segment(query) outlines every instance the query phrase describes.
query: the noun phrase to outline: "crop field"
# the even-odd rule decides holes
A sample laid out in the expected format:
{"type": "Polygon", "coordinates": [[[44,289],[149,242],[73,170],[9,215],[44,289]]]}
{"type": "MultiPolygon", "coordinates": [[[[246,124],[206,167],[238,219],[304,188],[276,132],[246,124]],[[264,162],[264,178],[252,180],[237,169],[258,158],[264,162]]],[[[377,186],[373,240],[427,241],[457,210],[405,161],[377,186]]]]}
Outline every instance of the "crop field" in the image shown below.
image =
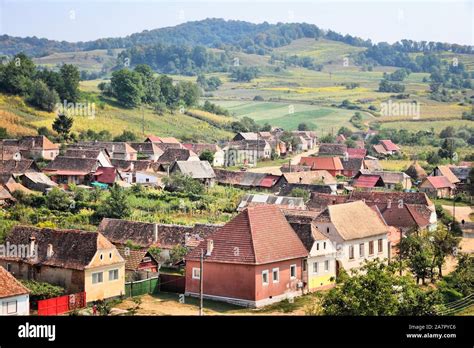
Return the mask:
{"type": "MultiPolygon", "coordinates": [[[[213,102],[226,108],[237,117],[242,117],[246,116],[255,120],[258,124],[262,125],[268,122],[273,126],[291,130],[297,129],[298,124],[304,122],[313,127],[317,130],[326,133],[332,131],[336,132],[342,125],[350,128],[355,129],[349,121],[355,111],[342,109],[295,103],[273,102],[241,101],[225,101],[213,100],[213,102]]],[[[365,113],[362,114],[365,120],[373,118],[365,113]]]]}

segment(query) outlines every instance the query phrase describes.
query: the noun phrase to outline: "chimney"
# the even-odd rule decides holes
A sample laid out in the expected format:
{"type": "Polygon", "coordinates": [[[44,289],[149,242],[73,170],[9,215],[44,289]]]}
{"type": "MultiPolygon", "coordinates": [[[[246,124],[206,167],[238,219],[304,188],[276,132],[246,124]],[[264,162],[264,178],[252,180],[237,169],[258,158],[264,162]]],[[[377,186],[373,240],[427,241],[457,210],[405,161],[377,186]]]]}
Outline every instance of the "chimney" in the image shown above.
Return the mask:
{"type": "Polygon", "coordinates": [[[387,208],[390,209],[391,207],[391,200],[388,200],[387,203],[387,208]]]}
{"type": "Polygon", "coordinates": [[[52,244],[48,244],[47,251],[47,257],[48,259],[52,257],[54,254],[53,248],[52,244]]]}
{"type": "Polygon", "coordinates": [[[207,242],[207,249],[206,256],[211,256],[213,250],[214,244],[212,239],[208,239],[207,242]]]}
{"type": "Polygon", "coordinates": [[[157,243],[158,241],[158,225],[156,222],[154,225],[154,243],[157,243]]]}

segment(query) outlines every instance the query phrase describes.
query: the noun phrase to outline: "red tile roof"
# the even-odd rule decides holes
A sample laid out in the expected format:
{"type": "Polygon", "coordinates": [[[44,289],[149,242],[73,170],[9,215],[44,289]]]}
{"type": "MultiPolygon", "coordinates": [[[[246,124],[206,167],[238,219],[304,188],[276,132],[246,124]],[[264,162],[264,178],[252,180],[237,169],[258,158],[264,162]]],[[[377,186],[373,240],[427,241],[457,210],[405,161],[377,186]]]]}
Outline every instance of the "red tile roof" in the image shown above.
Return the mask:
{"type": "Polygon", "coordinates": [[[310,166],[314,170],[343,170],[343,166],[341,161],[339,157],[302,157],[299,164],[304,165],[310,166]]]}
{"type": "Polygon", "coordinates": [[[381,180],[380,176],[376,175],[362,175],[354,182],[353,186],[363,188],[363,187],[368,188],[370,188],[375,187],[379,180],[381,180]]]}
{"type": "Polygon", "coordinates": [[[437,189],[444,188],[453,188],[456,186],[450,182],[445,176],[430,176],[425,179],[426,180],[431,184],[431,186],[437,189]]]}
{"type": "Polygon", "coordinates": [[[0,298],[12,297],[29,293],[29,290],[25,287],[8,272],[4,268],[0,266],[0,298]]]}
{"type": "Polygon", "coordinates": [[[368,150],[364,149],[348,148],[347,151],[349,158],[364,158],[366,155],[367,151],[368,150]]]}
{"type": "MultiPolygon", "coordinates": [[[[265,264],[279,261],[306,257],[308,253],[302,242],[288,223],[284,215],[278,207],[271,205],[261,205],[248,208],[242,212],[221,228],[207,238],[213,240],[213,249],[210,256],[205,257],[206,261],[242,264],[265,264]]],[[[200,245],[188,254],[186,259],[198,260],[202,248],[206,254],[208,240],[204,240],[200,245]]]]}
{"type": "Polygon", "coordinates": [[[271,175],[269,174],[263,178],[259,184],[259,186],[267,188],[272,188],[281,177],[282,176],[271,175]]]}
{"type": "Polygon", "coordinates": [[[95,173],[94,174],[95,177],[98,182],[109,184],[113,184],[115,181],[117,173],[116,174],[116,169],[113,167],[99,167],[95,173]]]}
{"type": "Polygon", "coordinates": [[[380,140],[380,142],[384,147],[387,151],[400,151],[400,148],[390,140],[380,140]]]}

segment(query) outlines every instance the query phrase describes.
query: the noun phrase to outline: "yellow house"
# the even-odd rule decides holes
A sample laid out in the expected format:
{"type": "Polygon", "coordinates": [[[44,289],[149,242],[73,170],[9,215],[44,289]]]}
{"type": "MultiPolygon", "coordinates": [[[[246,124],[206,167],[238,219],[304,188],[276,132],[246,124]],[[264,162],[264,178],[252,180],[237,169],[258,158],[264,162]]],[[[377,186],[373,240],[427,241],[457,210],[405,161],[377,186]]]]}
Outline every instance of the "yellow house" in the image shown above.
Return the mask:
{"type": "Polygon", "coordinates": [[[34,250],[34,254],[24,255],[0,255],[0,265],[7,269],[17,278],[34,280],[64,287],[67,294],[86,292],[87,303],[97,300],[113,298],[125,294],[125,261],[121,256],[115,246],[100,233],[75,230],[42,229],[28,226],[15,226],[7,237],[6,245],[26,246],[29,251],[34,250]]]}

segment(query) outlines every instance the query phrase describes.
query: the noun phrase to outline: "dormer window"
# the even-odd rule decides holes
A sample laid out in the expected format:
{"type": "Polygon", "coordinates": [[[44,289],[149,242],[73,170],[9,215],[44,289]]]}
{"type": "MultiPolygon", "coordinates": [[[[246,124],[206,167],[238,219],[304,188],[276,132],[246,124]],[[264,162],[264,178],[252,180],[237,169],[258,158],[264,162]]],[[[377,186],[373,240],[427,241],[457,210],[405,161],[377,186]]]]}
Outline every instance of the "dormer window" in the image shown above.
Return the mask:
{"type": "Polygon", "coordinates": [[[103,254],[100,254],[100,260],[103,260],[103,254]]]}

